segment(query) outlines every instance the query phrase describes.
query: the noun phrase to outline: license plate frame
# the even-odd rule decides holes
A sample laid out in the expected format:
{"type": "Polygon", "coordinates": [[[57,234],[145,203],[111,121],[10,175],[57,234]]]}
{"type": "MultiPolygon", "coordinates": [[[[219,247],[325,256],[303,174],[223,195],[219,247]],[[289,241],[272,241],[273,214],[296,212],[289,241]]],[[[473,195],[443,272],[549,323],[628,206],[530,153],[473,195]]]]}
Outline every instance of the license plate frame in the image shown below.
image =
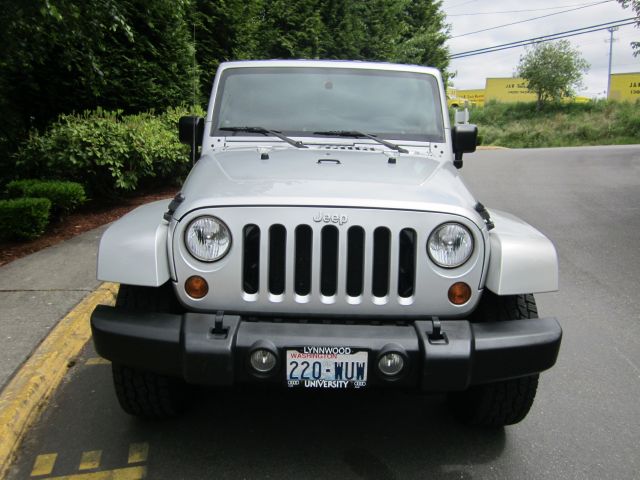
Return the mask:
{"type": "Polygon", "coordinates": [[[288,387],[293,388],[346,389],[358,389],[367,387],[369,351],[365,349],[359,349],[348,347],[306,347],[292,347],[285,349],[285,380],[288,387]]]}

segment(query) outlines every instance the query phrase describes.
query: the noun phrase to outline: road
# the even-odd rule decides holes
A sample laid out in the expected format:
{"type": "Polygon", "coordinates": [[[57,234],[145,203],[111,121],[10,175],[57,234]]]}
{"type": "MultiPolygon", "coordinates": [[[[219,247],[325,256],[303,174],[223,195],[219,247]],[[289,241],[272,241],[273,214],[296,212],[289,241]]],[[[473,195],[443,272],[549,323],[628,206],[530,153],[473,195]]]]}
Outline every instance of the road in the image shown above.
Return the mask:
{"type": "Polygon", "coordinates": [[[199,391],[193,409],[182,418],[156,423],[139,421],[121,413],[112,390],[109,365],[97,361],[89,345],[34,428],[27,435],[9,479],[28,479],[38,458],[42,478],[67,475],[69,479],[132,478],[144,468],[151,479],[323,478],[368,479],[557,479],[640,479],[640,309],[635,302],[640,283],[640,146],[525,150],[483,151],[465,157],[464,178],[479,200],[488,206],[512,212],[538,227],[556,243],[560,259],[561,291],[537,296],[540,314],[558,316],[565,331],[558,364],[542,376],[537,399],[528,417],[521,424],[491,432],[459,426],[445,409],[441,396],[427,397],[395,392],[311,395],[277,391],[199,391]],[[78,476],[80,465],[90,472],[117,471],[108,477],[78,476]],[[56,453],[57,457],[38,457],[56,453]]]}

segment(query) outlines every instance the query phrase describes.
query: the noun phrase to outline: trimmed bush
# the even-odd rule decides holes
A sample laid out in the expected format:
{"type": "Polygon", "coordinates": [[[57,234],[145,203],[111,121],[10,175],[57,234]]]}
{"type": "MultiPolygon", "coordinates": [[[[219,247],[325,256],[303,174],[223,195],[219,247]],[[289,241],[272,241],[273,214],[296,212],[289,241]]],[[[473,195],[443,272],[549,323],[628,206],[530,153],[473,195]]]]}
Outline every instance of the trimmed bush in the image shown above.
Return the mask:
{"type": "Polygon", "coordinates": [[[25,179],[10,182],[7,186],[7,192],[9,196],[13,198],[22,197],[29,197],[46,198],[50,200],[52,215],[59,216],[67,214],[81,205],[87,200],[83,186],[76,182],[45,180],[25,179]]]}
{"type": "Polygon", "coordinates": [[[43,234],[49,221],[49,213],[51,206],[50,200],[43,198],[20,198],[16,199],[0,200],[0,238],[7,240],[11,239],[20,240],[31,240],[36,238],[43,234]]]}
{"type": "MultiPolygon", "coordinates": [[[[178,117],[191,113],[187,108],[179,107],[157,115],[152,112],[124,116],[120,111],[110,112],[99,109],[78,115],[63,115],[42,134],[34,132],[15,156],[17,174],[23,178],[43,176],[43,171],[49,179],[76,181],[84,185],[91,197],[111,196],[122,190],[133,190],[152,179],[157,183],[170,184],[180,181],[188,172],[190,164],[188,147],[178,142],[178,117]]],[[[203,115],[201,110],[194,113],[203,115]]]]}

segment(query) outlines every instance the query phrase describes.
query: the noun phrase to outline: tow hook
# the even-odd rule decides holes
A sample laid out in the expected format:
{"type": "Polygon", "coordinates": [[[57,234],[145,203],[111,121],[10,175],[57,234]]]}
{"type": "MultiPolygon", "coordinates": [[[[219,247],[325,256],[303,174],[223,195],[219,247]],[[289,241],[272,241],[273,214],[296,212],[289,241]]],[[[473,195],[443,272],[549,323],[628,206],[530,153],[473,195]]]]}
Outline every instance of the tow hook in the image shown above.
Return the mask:
{"type": "Polygon", "coordinates": [[[435,316],[431,318],[432,324],[432,331],[429,335],[428,333],[427,336],[429,343],[435,345],[444,345],[448,344],[448,340],[445,333],[442,330],[442,326],[439,317],[435,316]]]}
{"type": "Polygon", "coordinates": [[[224,313],[225,312],[221,311],[216,312],[214,327],[213,327],[210,332],[213,337],[217,339],[223,339],[227,337],[229,329],[228,327],[224,327],[223,324],[224,313]]]}

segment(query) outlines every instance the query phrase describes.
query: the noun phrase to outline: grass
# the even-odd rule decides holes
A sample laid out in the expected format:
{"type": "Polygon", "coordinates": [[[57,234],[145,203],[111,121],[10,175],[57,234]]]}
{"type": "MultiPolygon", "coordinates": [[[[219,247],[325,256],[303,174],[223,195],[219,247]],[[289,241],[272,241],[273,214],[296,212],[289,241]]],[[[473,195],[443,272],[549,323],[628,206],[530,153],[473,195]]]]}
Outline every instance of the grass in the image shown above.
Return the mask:
{"type": "Polygon", "coordinates": [[[640,144],[640,101],[635,103],[600,101],[593,101],[585,103],[572,103],[548,105],[537,111],[535,103],[519,103],[511,104],[491,102],[482,107],[472,108],[470,112],[470,122],[478,125],[480,144],[517,148],[552,147],[599,145],[630,144],[640,144]]]}

